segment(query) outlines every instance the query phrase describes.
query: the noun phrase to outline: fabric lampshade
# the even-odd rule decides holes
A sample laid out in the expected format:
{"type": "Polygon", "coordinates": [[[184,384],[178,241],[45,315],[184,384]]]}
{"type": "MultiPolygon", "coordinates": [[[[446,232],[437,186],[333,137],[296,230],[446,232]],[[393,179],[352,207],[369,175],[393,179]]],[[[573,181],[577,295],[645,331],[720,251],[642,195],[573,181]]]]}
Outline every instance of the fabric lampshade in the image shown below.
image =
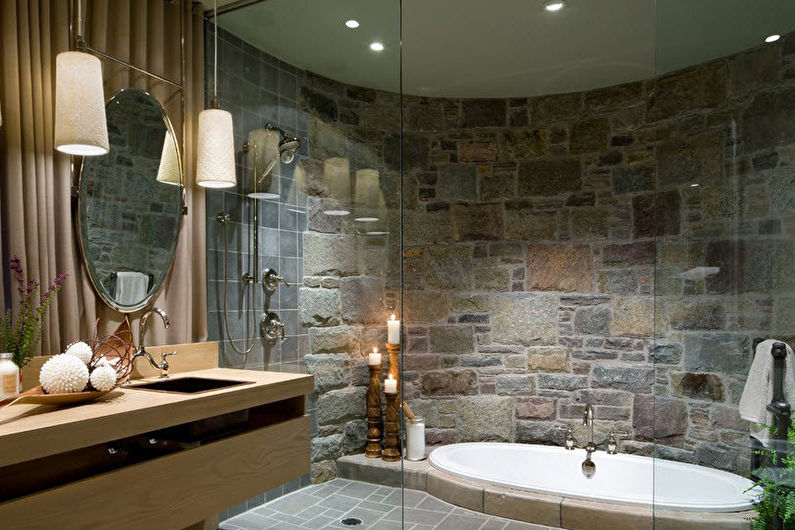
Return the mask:
{"type": "Polygon", "coordinates": [[[56,60],[55,134],[54,141],[56,150],[70,155],[91,156],[103,155],[109,153],[109,143],[105,109],[101,62],[98,58],[86,53],[69,51],[58,54],[56,60]]]}
{"type": "Polygon", "coordinates": [[[221,188],[232,187],[236,185],[234,140],[232,116],[228,111],[217,109],[207,109],[199,113],[197,171],[196,181],[198,185],[210,188],[221,188]]]}
{"type": "Polygon", "coordinates": [[[157,181],[163,183],[174,185],[181,185],[181,173],[179,157],[175,140],[171,133],[167,132],[164,139],[164,143],[157,175],[157,181]]]}

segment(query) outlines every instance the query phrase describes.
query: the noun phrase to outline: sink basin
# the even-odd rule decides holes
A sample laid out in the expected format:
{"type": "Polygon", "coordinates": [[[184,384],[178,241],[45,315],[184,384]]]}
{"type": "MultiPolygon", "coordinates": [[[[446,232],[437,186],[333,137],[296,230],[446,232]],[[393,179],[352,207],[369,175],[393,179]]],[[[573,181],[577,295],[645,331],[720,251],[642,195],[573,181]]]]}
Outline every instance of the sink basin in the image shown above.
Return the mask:
{"type": "Polygon", "coordinates": [[[192,394],[239,385],[252,384],[251,382],[204,378],[198,377],[178,377],[171,379],[163,379],[151,382],[139,384],[133,384],[128,388],[135,389],[192,394]]]}

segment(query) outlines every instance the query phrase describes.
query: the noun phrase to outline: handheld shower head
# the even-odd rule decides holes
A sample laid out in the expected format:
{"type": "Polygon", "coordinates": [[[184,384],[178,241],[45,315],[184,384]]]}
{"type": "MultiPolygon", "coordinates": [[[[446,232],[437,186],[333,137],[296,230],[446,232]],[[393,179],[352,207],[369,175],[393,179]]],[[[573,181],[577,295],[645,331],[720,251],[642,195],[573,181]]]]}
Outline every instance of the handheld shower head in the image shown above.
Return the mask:
{"type": "Polygon", "coordinates": [[[281,161],[286,164],[293,162],[296,152],[300,146],[300,140],[295,137],[289,137],[285,136],[279,144],[279,152],[281,161]]]}

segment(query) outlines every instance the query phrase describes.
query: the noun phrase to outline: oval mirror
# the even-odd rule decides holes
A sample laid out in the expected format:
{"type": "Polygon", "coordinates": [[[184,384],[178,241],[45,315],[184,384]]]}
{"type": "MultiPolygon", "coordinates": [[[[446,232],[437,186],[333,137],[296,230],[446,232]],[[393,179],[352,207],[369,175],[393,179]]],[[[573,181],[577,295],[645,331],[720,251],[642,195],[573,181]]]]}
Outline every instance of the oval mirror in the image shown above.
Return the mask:
{"type": "Polygon", "coordinates": [[[179,148],[169,119],[159,102],[144,90],[124,89],[114,95],[106,107],[110,151],[107,155],[85,158],[79,176],[79,196],[77,218],[78,239],[86,268],[96,291],[105,302],[118,311],[127,313],[143,309],[159,291],[167,275],[174,257],[181,224],[183,199],[183,176],[179,148]]]}

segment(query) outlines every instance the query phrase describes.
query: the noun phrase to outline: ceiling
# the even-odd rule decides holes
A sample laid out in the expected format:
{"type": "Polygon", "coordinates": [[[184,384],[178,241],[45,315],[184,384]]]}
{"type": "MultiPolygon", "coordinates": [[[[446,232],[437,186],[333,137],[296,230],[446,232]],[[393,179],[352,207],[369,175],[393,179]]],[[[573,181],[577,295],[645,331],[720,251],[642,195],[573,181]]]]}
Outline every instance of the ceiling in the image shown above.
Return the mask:
{"type": "MultiPolygon", "coordinates": [[[[656,0],[568,0],[565,9],[552,14],[543,9],[544,0],[403,0],[403,91],[408,94],[455,97],[515,97],[578,91],[643,79],[757,46],[771,33],[783,34],[795,29],[795,0],[656,0]]],[[[400,86],[400,13],[398,0],[265,0],[219,15],[219,25],[255,46],[291,64],[346,83],[396,92],[400,86]],[[376,54],[368,48],[372,41],[383,42],[385,50],[376,54]],[[357,29],[348,29],[343,23],[350,18],[361,22],[357,29]]]]}

